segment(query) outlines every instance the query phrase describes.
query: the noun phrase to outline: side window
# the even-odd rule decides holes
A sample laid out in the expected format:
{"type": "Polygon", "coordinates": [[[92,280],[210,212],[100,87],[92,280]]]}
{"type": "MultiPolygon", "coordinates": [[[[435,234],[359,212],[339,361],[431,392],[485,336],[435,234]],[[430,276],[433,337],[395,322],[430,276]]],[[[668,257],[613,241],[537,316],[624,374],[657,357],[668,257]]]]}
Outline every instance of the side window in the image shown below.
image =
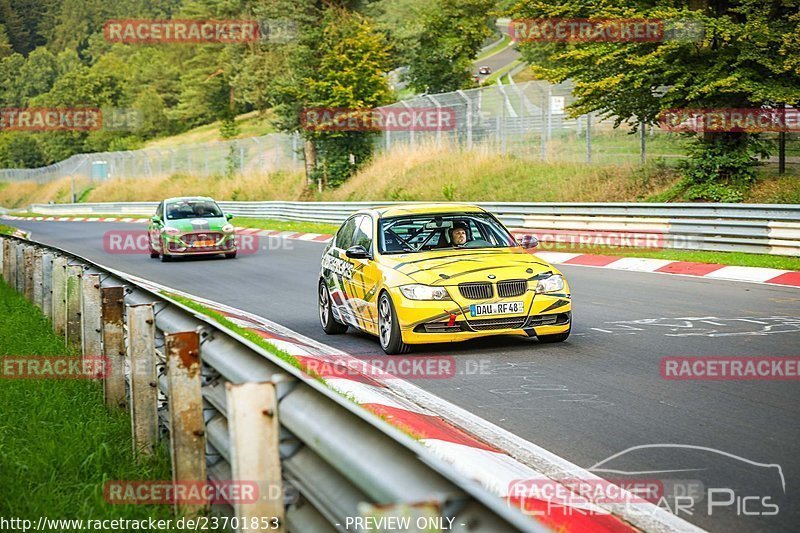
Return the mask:
{"type": "Polygon", "coordinates": [[[345,222],[336,234],[335,247],[346,250],[353,245],[353,236],[356,225],[356,217],[351,217],[345,222]]]}
{"type": "Polygon", "coordinates": [[[356,226],[354,234],[353,245],[361,245],[366,250],[371,252],[372,242],[372,235],[373,231],[372,226],[372,220],[370,216],[361,215],[363,216],[357,217],[356,226]]]}

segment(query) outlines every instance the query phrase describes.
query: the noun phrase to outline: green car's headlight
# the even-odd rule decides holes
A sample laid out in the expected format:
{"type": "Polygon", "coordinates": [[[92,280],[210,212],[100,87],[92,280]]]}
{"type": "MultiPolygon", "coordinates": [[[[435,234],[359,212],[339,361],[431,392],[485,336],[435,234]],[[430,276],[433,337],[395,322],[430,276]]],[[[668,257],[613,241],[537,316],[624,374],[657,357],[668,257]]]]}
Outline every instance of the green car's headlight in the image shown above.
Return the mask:
{"type": "Polygon", "coordinates": [[[403,295],[407,298],[413,300],[449,300],[451,299],[447,291],[444,287],[437,287],[418,284],[401,286],[400,289],[403,295]]]}
{"type": "Polygon", "coordinates": [[[233,233],[235,229],[233,225],[231,224],[227,224],[222,227],[222,232],[227,233],[233,233]]]}
{"type": "Polygon", "coordinates": [[[177,228],[171,227],[166,227],[162,230],[164,234],[171,235],[178,235],[182,232],[177,228]]]}
{"type": "Polygon", "coordinates": [[[564,278],[560,275],[553,275],[549,277],[539,280],[536,289],[536,293],[550,293],[562,291],[564,290],[565,286],[564,278]]]}

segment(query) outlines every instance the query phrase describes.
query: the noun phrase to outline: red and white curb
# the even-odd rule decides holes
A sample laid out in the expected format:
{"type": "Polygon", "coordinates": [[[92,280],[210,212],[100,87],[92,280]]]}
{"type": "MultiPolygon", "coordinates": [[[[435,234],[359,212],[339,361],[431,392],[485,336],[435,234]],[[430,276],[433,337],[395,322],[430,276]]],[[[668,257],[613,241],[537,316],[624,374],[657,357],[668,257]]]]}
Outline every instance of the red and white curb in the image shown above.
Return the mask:
{"type": "MultiPolygon", "coordinates": [[[[722,280],[765,284],[789,287],[800,287],[800,271],[755,267],[731,266],[715,264],[669,260],[559,252],[537,251],[535,255],[551,264],[588,267],[698,277],[722,280]]],[[[236,227],[237,233],[269,237],[325,243],[332,239],[332,235],[289,231],[236,227]]],[[[148,223],[150,219],[81,217],[18,217],[4,214],[1,218],[10,220],[116,222],[148,223]]]]}
{"type": "Polygon", "coordinates": [[[511,492],[515,482],[547,482],[579,479],[601,483],[597,476],[574,464],[406,381],[394,377],[382,378],[382,374],[369,363],[297,333],[262,317],[127,274],[122,275],[158,293],[170,293],[189,298],[221,314],[233,323],[258,335],[266,342],[296,358],[302,368],[312,368],[316,373],[332,364],[346,365],[347,372],[322,373],[325,385],[406,433],[414,436],[418,442],[462,474],[553,530],[565,532],[610,532],[661,531],[699,532],[704,531],[654,504],[636,499],[625,504],[587,502],[581,497],[570,504],[529,497],[520,498],[511,492]]]}

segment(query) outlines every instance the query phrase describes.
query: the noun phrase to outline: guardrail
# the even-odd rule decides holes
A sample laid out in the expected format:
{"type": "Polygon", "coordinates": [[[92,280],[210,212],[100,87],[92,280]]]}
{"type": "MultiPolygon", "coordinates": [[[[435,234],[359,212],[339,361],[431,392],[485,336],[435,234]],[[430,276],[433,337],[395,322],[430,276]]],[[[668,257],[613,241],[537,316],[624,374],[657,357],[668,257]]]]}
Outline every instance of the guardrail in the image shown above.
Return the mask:
{"type": "MultiPolygon", "coordinates": [[[[544,527],[474,481],[463,476],[412,437],[360,407],[280,357],[228,327],[162,293],[159,288],[64,250],[12,236],[0,236],[0,267],[4,280],[40,308],[53,323],[55,331],[87,355],[103,354],[111,368],[102,382],[109,409],[130,409],[135,450],[139,454],[150,453],[164,436],[168,436],[174,481],[255,480],[260,490],[256,503],[225,502],[212,510],[239,519],[236,530],[253,531],[252,518],[273,517],[268,529],[282,531],[343,531],[356,529],[346,518],[361,515],[365,505],[379,514],[407,511],[420,502],[434,509],[433,516],[454,518],[456,524],[466,524],[469,531],[546,531],[544,527]]],[[[176,513],[192,517],[206,510],[203,505],[179,502],[176,513]]]]}
{"type": "MultiPolygon", "coordinates": [[[[552,237],[555,241],[573,239],[576,243],[591,244],[612,234],[639,235],[652,237],[638,241],[641,245],[677,249],[721,251],[800,256],[800,205],[770,204],[702,204],[686,203],[664,204],[632,203],[544,203],[478,202],[481,206],[493,213],[507,226],[543,237],[559,232],[571,233],[572,237],[552,237]]],[[[245,217],[332,223],[337,224],[359,209],[377,206],[397,205],[409,202],[237,202],[223,201],[219,204],[225,212],[245,217]]],[[[109,214],[153,214],[158,203],[152,202],[121,203],[35,204],[28,207],[31,212],[54,215],[98,213],[109,214]]]]}

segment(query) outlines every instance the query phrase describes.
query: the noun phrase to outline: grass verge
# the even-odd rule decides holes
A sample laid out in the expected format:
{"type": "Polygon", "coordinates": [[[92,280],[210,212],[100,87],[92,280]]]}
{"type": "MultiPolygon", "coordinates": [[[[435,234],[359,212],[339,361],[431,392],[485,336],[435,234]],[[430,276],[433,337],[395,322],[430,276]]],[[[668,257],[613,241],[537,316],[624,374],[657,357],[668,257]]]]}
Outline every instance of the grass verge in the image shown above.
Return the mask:
{"type": "MultiPolygon", "coordinates": [[[[170,506],[140,505],[112,505],[105,502],[103,495],[104,483],[108,480],[168,480],[171,476],[167,453],[164,449],[139,464],[134,460],[130,434],[130,420],[126,412],[108,413],[104,405],[102,388],[100,382],[84,380],[7,380],[0,387],[0,403],[4,412],[0,422],[0,477],[3,481],[3,489],[0,493],[0,516],[25,518],[36,521],[40,516],[57,519],[117,519],[145,520],[151,517],[164,520],[171,517],[170,506]]],[[[0,354],[7,356],[78,356],[77,351],[68,349],[61,338],[53,334],[49,320],[0,279],[0,354]]]]}

